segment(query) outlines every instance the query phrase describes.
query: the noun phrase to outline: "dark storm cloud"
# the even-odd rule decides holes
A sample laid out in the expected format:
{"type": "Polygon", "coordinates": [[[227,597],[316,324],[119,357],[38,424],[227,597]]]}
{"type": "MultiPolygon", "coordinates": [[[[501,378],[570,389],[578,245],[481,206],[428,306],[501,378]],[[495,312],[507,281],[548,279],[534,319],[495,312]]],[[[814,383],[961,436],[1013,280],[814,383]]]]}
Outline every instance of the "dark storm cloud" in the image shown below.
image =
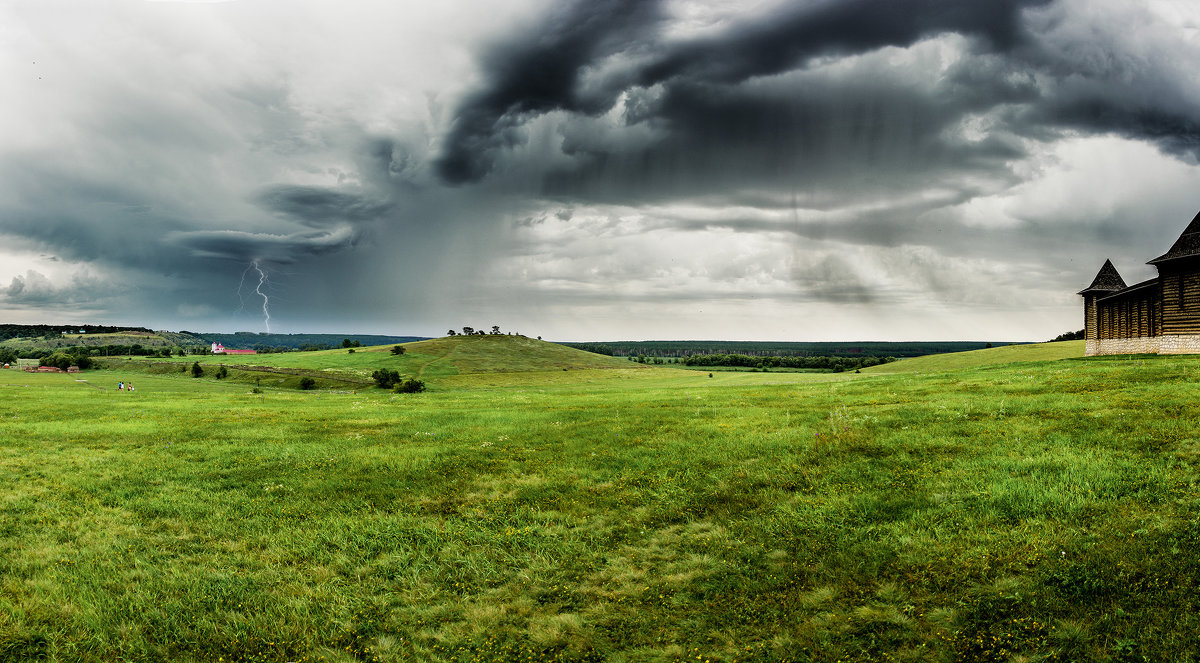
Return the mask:
{"type": "Polygon", "coordinates": [[[575,133],[570,126],[564,128],[563,151],[578,157],[574,166],[549,170],[543,183],[549,195],[616,201],[643,198],[685,197],[730,191],[730,184],[769,188],[790,187],[801,181],[807,189],[856,187],[859,196],[880,189],[891,193],[907,191],[940,175],[949,180],[972,170],[1003,178],[1004,163],[1021,155],[1017,146],[1000,136],[969,144],[948,140],[945,135],[972,107],[952,98],[910,90],[895,82],[882,80],[859,83],[812,81],[803,96],[783,84],[764,83],[753,88],[679,84],[668,88],[655,102],[653,114],[670,130],[656,142],[629,150],[612,150],[603,137],[575,133]]]}
{"type": "Polygon", "coordinates": [[[444,139],[438,173],[451,184],[483,180],[507,149],[522,144],[524,124],[558,110],[562,158],[542,165],[544,194],[558,197],[614,202],[692,197],[753,187],[800,186],[812,191],[829,188],[839,200],[851,195],[883,198],[938,180],[973,196],[969,181],[992,180],[992,188],[1016,181],[1008,166],[1026,154],[1019,138],[1054,139],[1065,129],[1145,140],[1177,155],[1200,156],[1200,109],[1182,89],[1187,69],[1139,51],[1141,44],[1117,40],[1123,26],[1101,19],[1094,26],[1062,4],[1044,0],[968,3],[955,0],[843,0],[803,4],[720,28],[715,35],[672,41],[665,36],[662,7],[643,1],[637,30],[619,11],[619,3],[579,3],[527,34],[488,52],[487,81],[459,107],[452,130],[444,139]],[[927,38],[949,34],[963,36],[966,48],[939,79],[923,87],[912,80],[923,64],[860,63],[851,76],[827,66],[887,47],[908,48],[927,38]],[[961,122],[985,115],[991,124],[981,137],[965,140],[957,130],[961,122]],[[624,126],[605,129],[597,118],[619,108],[624,126]]]}
{"type": "Polygon", "coordinates": [[[1046,5],[1051,0],[1001,0],[985,2],[962,2],[958,0],[837,0],[797,6],[791,10],[739,26],[726,34],[679,45],[645,68],[637,80],[638,85],[648,86],[679,77],[734,84],[753,76],[769,75],[789,70],[806,59],[818,56],[842,56],[866,52],[887,46],[908,46],[925,37],[945,32],[952,32],[982,38],[992,48],[1005,51],[1020,42],[1024,35],[1020,15],[1024,8],[1046,5]]]}
{"type": "Polygon", "coordinates": [[[278,263],[293,263],[303,258],[344,250],[353,246],[357,238],[355,231],[348,225],[341,225],[329,231],[324,231],[288,234],[255,233],[231,230],[174,232],[167,235],[167,242],[186,249],[198,257],[225,259],[243,262],[262,260],[278,263]]]}
{"type": "Polygon", "coordinates": [[[579,94],[579,79],[585,69],[612,53],[636,47],[635,40],[659,19],[659,2],[651,0],[588,0],[557,11],[531,35],[523,35],[519,40],[493,48],[488,54],[484,67],[491,81],[460,109],[447,139],[444,153],[436,164],[437,172],[447,183],[456,184],[477,181],[489,172],[495,150],[520,141],[518,126],[527,116],[560,109],[591,113],[601,112],[612,104],[609,98],[592,99],[579,94]]]}
{"type": "Polygon", "coordinates": [[[325,187],[290,185],[277,185],[268,188],[257,196],[257,202],[266,209],[282,214],[307,225],[318,227],[341,222],[358,222],[376,220],[389,210],[390,203],[369,200],[361,195],[341,192],[325,187]]]}
{"type": "MultiPolygon", "coordinates": [[[[776,110],[761,108],[761,100],[748,96],[739,105],[731,88],[752,78],[788,72],[812,57],[861,53],[887,46],[907,46],[926,36],[950,31],[978,38],[987,48],[1008,49],[1019,43],[1024,34],[1019,18],[1023,8],[1044,5],[1048,0],[965,3],[957,1],[840,0],[800,6],[785,13],[738,25],[718,36],[679,43],[658,43],[651,29],[661,14],[652,2],[634,2],[640,12],[624,14],[626,2],[581,2],[538,28],[536,38],[524,35],[511,46],[489,52],[490,82],[460,108],[452,131],[446,138],[438,173],[451,184],[476,181],[487,175],[499,149],[520,142],[519,126],[533,115],[559,110],[594,116],[610,110],[622,92],[631,91],[635,97],[627,106],[626,119],[633,123],[654,117],[664,119],[684,140],[723,139],[709,127],[688,127],[689,120],[704,124],[705,119],[721,121],[723,126],[759,126],[764,134],[804,122],[803,110],[782,105],[776,110]],[[663,104],[638,105],[637,92],[661,84],[667,89],[663,104]],[[604,69],[618,48],[624,48],[625,64],[604,69]],[[702,103],[715,95],[724,97],[714,105],[702,103]]],[[[806,91],[792,105],[817,104],[814,91],[806,91]]],[[[755,140],[760,136],[734,136],[733,141],[755,140]]]]}

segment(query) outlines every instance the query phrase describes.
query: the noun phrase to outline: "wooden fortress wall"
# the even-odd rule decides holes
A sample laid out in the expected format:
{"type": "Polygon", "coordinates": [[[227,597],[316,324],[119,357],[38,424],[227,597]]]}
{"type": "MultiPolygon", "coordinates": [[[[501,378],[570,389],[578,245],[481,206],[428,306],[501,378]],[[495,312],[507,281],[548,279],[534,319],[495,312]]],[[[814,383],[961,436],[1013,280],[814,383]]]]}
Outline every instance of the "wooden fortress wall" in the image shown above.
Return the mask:
{"type": "Polygon", "coordinates": [[[1088,296],[1085,302],[1086,355],[1152,353],[1168,354],[1200,353],[1200,263],[1177,265],[1161,264],[1158,278],[1105,297],[1088,296]]]}

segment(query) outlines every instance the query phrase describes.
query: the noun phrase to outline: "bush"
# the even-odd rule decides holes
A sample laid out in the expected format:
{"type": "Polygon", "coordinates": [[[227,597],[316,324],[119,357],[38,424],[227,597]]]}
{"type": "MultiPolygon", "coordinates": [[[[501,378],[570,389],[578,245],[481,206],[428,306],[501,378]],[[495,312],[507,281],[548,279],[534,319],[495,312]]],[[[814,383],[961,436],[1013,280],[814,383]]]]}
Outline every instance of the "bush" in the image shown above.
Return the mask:
{"type": "Polygon", "coordinates": [[[394,391],[397,393],[417,393],[425,390],[425,384],[421,381],[408,377],[406,377],[395,386],[394,391]]]}
{"type": "Polygon", "coordinates": [[[71,366],[76,366],[82,370],[90,368],[92,363],[90,358],[86,353],[87,349],[78,349],[74,352],[70,351],[57,351],[49,354],[41,358],[39,362],[41,366],[50,366],[65,370],[71,366]],[[81,350],[83,354],[78,354],[81,350]]]}
{"type": "Polygon", "coordinates": [[[201,377],[204,373],[203,369],[198,362],[194,362],[192,366],[191,371],[193,378],[197,378],[201,377]]]}
{"type": "Polygon", "coordinates": [[[222,379],[228,376],[228,371],[225,365],[221,365],[218,369],[215,375],[216,379],[222,379]]]}
{"type": "Polygon", "coordinates": [[[372,373],[372,378],[378,387],[387,389],[392,387],[400,382],[401,377],[397,371],[386,369],[378,369],[372,373]]]}
{"type": "Polygon", "coordinates": [[[310,377],[302,377],[299,384],[301,390],[310,390],[314,388],[316,383],[314,379],[310,377]]]}
{"type": "Polygon", "coordinates": [[[395,345],[391,350],[391,354],[399,356],[404,354],[406,350],[403,346],[399,345],[395,345]]]}

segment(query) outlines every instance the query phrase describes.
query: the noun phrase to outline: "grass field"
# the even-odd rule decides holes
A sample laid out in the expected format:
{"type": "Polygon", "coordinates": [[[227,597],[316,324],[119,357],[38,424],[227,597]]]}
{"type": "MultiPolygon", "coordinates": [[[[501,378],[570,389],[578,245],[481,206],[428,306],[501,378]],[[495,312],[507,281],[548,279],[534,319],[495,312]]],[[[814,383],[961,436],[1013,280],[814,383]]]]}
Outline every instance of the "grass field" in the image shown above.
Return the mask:
{"type": "Polygon", "coordinates": [[[248,381],[199,378],[139,361],[76,376],[0,372],[0,660],[103,661],[400,661],[404,660],[717,661],[1200,661],[1200,428],[1197,417],[1199,357],[1083,359],[1073,343],[1011,347],[898,362],[854,374],[708,373],[647,366],[507,337],[443,339],[410,344],[401,358],[385,349],[221,358],[345,375],[392,366],[428,379],[430,392],[398,395],[376,389],[251,389],[248,381]],[[135,380],[135,393],[116,392],[117,379],[135,380]]]}

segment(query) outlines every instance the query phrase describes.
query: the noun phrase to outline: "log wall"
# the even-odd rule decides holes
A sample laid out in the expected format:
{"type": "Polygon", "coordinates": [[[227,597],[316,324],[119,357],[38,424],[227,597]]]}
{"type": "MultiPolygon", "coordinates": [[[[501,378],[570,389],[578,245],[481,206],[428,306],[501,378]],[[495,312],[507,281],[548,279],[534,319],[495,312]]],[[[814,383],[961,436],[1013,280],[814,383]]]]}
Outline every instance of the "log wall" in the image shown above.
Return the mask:
{"type": "Polygon", "coordinates": [[[1160,279],[1162,294],[1162,333],[1170,335],[1191,334],[1200,334],[1200,270],[1193,269],[1189,270],[1181,266],[1161,265],[1160,270],[1160,279]]]}
{"type": "MultiPolygon", "coordinates": [[[[1129,293],[1116,295],[1101,299],[1096,302],[1096,340],[1126,338],[1153,337],[1161,334],[1163,322],[1157,287],[1144,287],[1129,293]]],[[[1200,318],[1196,321],[1200,325],[1200,318]]],[[[1200,333],[1200,326],[1196,329],[1200,333]]]]}

